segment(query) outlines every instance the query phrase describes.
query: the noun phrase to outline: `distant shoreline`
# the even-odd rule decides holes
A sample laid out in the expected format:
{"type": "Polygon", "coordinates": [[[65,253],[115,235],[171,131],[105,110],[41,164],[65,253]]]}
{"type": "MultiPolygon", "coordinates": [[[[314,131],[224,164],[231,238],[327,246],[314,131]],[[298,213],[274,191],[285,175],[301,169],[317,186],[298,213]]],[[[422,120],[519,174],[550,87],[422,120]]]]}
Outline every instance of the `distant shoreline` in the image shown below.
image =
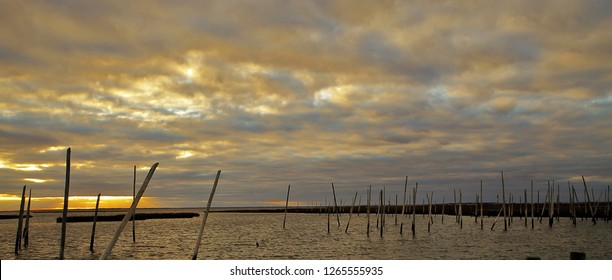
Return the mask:
{"type": "MultiPolygon", "coordinates": [[[[285,209],[284,207],[273,206],[269,207],[261,206],[263,207],[215,207],[211,208],[211,212],[218,213],[284,213],[285,209]]],[[[137,209],[138,214],[144,213],[155,214],[166,213],[204,212],[204,207],[199,208],[141,208],[137,209]]],[[[301,206],[297,207],[289,207],[286,212],[293,213],[326,213],[326,211],[334,212],[334,206],[301,206]]],[[[432,204],[432,214],[439,215],[443,213],[447,215],[455,215],[455,207],[453,203],[447,203],[445,204],[432,204]]],[[[502,207],[502,203],[483,203],[483,215],[488,217],[497,216],[502,207]]],[[[515,204],[507,204],[506,209],[508,216],[519,217],[524,215],[525,204],[513,203],[515,204]]],[[[463,216],[472,217],[476,215],[480,215],[480,203],[476,207],[474,203],[465,203],[461,205],[463,216]]],[[[571,217],[570,207],[569,203],[554,204],[554,217],[571,217]]],[[[582,203],[575,206],[577,218],[592,218],[591,211],[582,203]]],[[[541,203],[535,205],[534,213],[534,217],[549,216],[548,210],[549,206],[541,203]],[[541,207],[545,207],[544,212],[541,207]]],[[[610,216],[610,213],[606,213],[606,205],[601,204],[596,208],[592,205],[597,218],[605,218],[610,216]]],[[[402,205],[385,205],[385,214],[401,214],[402,210],[402,205]]],[[[0,219],[16,219],[19,215],[7,213],[14,213],[17,211],[2,211],[0,215],[0,219]]],[[[428,205],[416,205],[415,214],[426,214],[430,211],[428,205]]],[[[31,211],[31,217],[35,217],[37,213],[61,213],[62,209],[52,210],[37,210],[31,211]]],[[[117,212],[126,212],[127,208],[105,208],[99,210],[100,213],[117,212]]],[[[353,206],[353,213],[359,212],[364,215],[367,209],[365,205],[357,206],[353,206]]],[[[338,213],[349,213],[351,210],[351,206],[338,206],[338,213]]],[[[68,212],[71,213],[90,213],[94,211],[93,209],[75,209],[68,212]]],[[[407,205],[404,211],[407,214],[412,214],[412,205],[407,205]]],[[[371,206],[371,213],[375,215],[379,206],[371,206]]],[[[531,204],[527,204],[528,216],[531,216],[531,204]]]]}

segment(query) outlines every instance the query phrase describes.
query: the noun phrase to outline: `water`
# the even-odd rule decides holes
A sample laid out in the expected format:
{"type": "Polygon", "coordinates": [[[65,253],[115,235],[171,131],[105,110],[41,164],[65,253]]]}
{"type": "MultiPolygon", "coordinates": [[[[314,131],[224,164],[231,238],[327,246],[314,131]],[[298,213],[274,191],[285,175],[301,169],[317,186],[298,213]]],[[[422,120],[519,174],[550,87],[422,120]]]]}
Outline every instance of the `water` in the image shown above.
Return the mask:
{"type": "MultiPolygon", "coordinates": [[[[484,230],[480,230],[480,223],[476,224],[473,217],[464,217],[463,229],[456,223],[453,216],[445,216],[443,224],[440,215],[434,217],[434,223],[428,233],[426,216],[417,215],[416,238],[410,231],[410,217],[405,220],[403,236],[399,234],[400,225],[394,225],[394,215],[387,216],[384,234],[382,238],[376,228],[375,214],[371,216],[371,237],[366,236],[366,214],[352,216],[348,234],[344,233],[349,214],[342,214],[339,228],[334,214],[331,218],[331,232],[327,234],[327,214],[288,213],[286,229],[282,229],[283,213],[213,213],[209,214],[198,259],[276,259],[285,260],[298,259],[305,260],[344,259],[448,260],[524,259],[529,256],[536,256],[543,259],[566,260],[572,251],[586,252],[587,259],[612,259],[612,224],[600,220],[595,226],[589,220],[580,221],[575,228],[568,218],[563,218],[550,229],[546,219],[540,224],[536,218],[535,229],[526,228],[523,221],[516,217],[507,231],[503,230],[503,219],[498,221],[494,231],[489,230],[494,218],[485,218],[484,230]]],[[[189,219],[153,219],[136,222],[137,242],[132,242],[131,224],[127,225],[109,258],[126,260],[137,259],[155,260],[160,259],[190,259],[196,240],[202,216],[189,219]]],[[[34,213],[30,223],[30,246],[18,255],[14,255],[14,248],[17,220],[0,220],[0,259],[58,259],[61,227],[55,220],[62,213],[34,213]]],[[[68,223],[67,228],[65,259],[98,259],[108,244],[120,222],[97,222],[94,252],[88,251],[92,223],[68,223]]],[[[118,214],[107,212],[103,215],[118,214]]]]}

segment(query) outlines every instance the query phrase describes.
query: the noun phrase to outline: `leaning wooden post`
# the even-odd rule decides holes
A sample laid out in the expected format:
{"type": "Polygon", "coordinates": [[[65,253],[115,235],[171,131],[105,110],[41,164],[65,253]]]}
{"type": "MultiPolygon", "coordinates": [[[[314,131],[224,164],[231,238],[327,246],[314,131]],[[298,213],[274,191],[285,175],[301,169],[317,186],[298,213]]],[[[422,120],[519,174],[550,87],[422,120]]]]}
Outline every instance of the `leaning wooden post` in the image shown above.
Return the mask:
{"type": "Polygon", "coordinates": [[[210,195],[208,200],[207,205],[205,212],[199,232],[198,237],[194,251],[192,255],[192,260],[196,260],[201,242],[206,222],[211,205],[221,172],[221,170],[218,170],[210,195]]]}
{"type": "Polygon", "coordinates": [[[134,213],[138,204],[146,189],[159,163],[153,164],[146,177],[132,204],[116,231],[114,235],[103,254],[101,255],[100,260],[104,260],[108,258],[113,248],[125,227],[134,213]]]}
{"type": "Polygon", "coordinates": [[[403,228],[404,220],[406,213],[406,207],[407,189],[407,179],[408,181],[407,175],[405,179],[405,184],[403,196],[403,203],[401,215],[400,230],[400,234],[403,234],[403,228]]]}
{"type": "Polygon", "coordinates": [[[99,204],[101,192],[97,196],[97,198],[94,215],[93,220],[92,231],[90,241],[90,245],[89,250],[93,252],[94,243],[95,237],[95,232],[98,214],[99,204]]]}
{"type": "Polygon", "coordinates": [[[348,221],[346,226],[345,233],[348,233],[348,229],[350,224],[351,218],[355,204],[358,193],[357,191],[353,200],[352,205],[350,209],[348,221]]]}
{"type": "Polygon", "coordinates": [[[18,226],[15,244],[15,254],[19,254],[19,253],[21,246],[22,229],[23,225],[23,216],[25,200],[25,195],[26,187],[24,184],[21,199],[19,215],[18,222],[18,226]]]}
{"type": "MultiPolygon", "coordinates": [[[[592,216],[592,220],[593,224],[597,224],[596,223],[595,217],[593,213],[594,212],[591,204],[589,195],[588,190],[584,176],[582,176],[583,184],[584,184],[585,192],[587,200],[587,204],[592,216]]],[[[593,198],[594,200],[594,197],[593,198]]]]}
{"type": "Polygon", "coordinates": [[[65,184],[65,189],[63,205],[62,223],[61,232],[60,248],[59,259],[64,260],[65,237],[66,233],[66,225],[68,209],[69,195],[70,171],[70,162],[71,148],[68,148],[67,151],[66,161],[65,184]]]}
{"type": "MultiPolygon", "coordinates": [[[[136,242],[135,231],[135,219],[136,221],[135,215],[135,211],[134,214],[132,216],[132,238],[134,243],[136,242]]],[[[136,177],[136,165],[134,165],[133,170],[133,201],[135,197],[136,177]]]]}
{"type": "Polygon", "coordinates": [[[32,192],[31,188],[29,191],[28,202],[27,208],[26,215],[25,227],[23,236],[24,240],[24,248],[27,249],[29,245],[29,227],[30,211],[32,192]]]}
{"type": "Polygon", "coordinates": [[[339,212],[335,191],[334,185],[332,181],[332,190],[334,198],[334,211],[336,212],[337,220],[338,227],[340,227],[339,212]]]}
{"type": "Polygon", "coordinates": [[[288,211],[288,205],[290,190],[290,186],[289,184],[287,192],[286,201],[285,211],[283,225],[283,229],[285,229],[287,213],[288,211]]]}

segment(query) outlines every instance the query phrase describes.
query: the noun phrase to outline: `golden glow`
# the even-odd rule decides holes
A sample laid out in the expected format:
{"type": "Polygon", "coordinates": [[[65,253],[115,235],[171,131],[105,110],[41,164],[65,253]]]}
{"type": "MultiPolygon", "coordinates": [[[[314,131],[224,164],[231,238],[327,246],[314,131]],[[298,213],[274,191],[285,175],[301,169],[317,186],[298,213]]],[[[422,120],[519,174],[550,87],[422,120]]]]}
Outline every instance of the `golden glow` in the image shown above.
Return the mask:
{"type": "MultiPolygon", "coordinates": [[[[39,197],[33,196],[31,200],[32,205],[31,208],[35,210],[48,209],[63,209],[63,197],[39,197]]],[[[101,196],[100,201],[99,208],[129,208],[132,203],[132,196],[101,196]]],[[[69,196],[69,209],[94,209],[96,204],[97,196],[69,196]]],[[[19,209],[21,197],[17,195],[9,194],[0,194],[0,211],[10,211],[19,209]]],[[[142,197],[139,202],[138,207],[141,208],[146,208],[159,207],[158,197],[142,197]]]]}
{"type": "Polygon", "coordinates": [[[34,178],[24,178],[23,180],[36,183],[43,183],[49,181],[53,181],[51,180],[38,179],[34,178]]]}
{"type": "Polygon", "coordinates": [[[45,168],[53,166],[52,164],[15,164],[4,160],[0,160],[0,168],[4,168],[21,171],[40,171],[44,169],[42,168],[45,168]]]}
{"type": "MultiPolygon", "coordinates": [[[[264,200],[266,201],[261,201],[262,204],[277,206],[285,206],[286,202],[287,201],[281,200],[264,200]]],[[[293,207],[299,206],[299,201],[295,201],[289,200],[288,205],[288,206],[293,207]]]]}
{"type": "Polygon", "coordinates": [[[194,155],[195,154],[191,151],[181,151],[177,157],[176,155],[176,159],[179,159],[188,158],[194,155]]]}
{"type": "Polygon", "coordinates": [[[41,153],[43,153],[51,151],[64,150],[68,148],[61,146],[51,146],[46,148],[38,151],[41,153]]]}
{"type": "Polygon", "coordinates": [[[189,68],[185,70],[185,75],[191,78],[192,77],[196,74],[195,73],[193,69],[191,68],[189,68]]]}

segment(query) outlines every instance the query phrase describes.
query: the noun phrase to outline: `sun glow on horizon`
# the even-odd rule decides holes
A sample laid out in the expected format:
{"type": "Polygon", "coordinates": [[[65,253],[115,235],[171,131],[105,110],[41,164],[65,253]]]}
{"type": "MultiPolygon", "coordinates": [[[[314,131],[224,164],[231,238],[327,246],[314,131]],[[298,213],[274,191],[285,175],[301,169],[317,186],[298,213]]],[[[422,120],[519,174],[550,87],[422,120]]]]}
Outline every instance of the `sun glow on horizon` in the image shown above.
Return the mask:
{"type": "MultiPolygon", "coordinates": [[[[31,205],[32,210],[50,210],[63,209],[63,197],[40,197],[32,196],[31,200],[32,206],[31,205]]],[[[132,196],[100,196],[100,201],[99,208],[127,208],[131,206],[132,202],[132,196]]],[[[97,196],[70,196],[68,206],[69,209],[95,209],[97,196]]],[[[0,211],[13,211],[19,209],[21,198],[19,195],[9,194],[0,194],[0,211]]],[[[158,199],[157,197],[143,197],[139,200],[138,208],[151,208],[159,206],[158,199]]]]}

